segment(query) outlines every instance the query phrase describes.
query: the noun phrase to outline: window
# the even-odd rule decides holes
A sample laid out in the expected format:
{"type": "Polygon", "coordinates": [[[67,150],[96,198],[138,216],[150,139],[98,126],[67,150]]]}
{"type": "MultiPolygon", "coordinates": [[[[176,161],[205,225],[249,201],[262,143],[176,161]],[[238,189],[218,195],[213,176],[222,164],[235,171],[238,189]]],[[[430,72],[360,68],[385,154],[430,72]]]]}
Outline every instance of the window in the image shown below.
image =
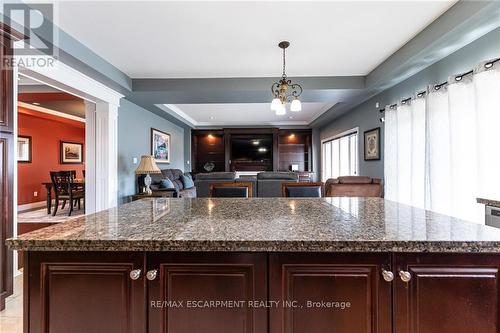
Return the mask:
{"type": "Polygon", "coordinates": [[[322,180],[325,181],[330,178],[336,178],[340,176],[348,176],[357,175],[358,163],[358,145],[357,140],[358,132],[357,129],[333,139],[322,142],[322,180]]]}

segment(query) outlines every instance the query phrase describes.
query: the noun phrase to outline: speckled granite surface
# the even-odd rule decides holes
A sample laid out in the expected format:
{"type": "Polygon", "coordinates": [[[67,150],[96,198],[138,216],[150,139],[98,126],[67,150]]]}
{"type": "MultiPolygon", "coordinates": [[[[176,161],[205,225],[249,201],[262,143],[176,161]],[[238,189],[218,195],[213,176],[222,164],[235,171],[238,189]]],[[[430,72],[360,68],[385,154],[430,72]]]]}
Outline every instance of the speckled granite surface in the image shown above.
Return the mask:
{"type": "Polygon", "coordinates": [[[500,209],[500,201],[496,200],[487,199],[481,198],[477,198],[477,202],[481,204],[488,205],[488,206],[499,207],[500,209]]]}
{"type": "Polygon", "coordinates": [[[137,201],[120,207],[29,233],[7,241],[10,248],[20,250],[59,251],[289,251],[388,252],[392,251],[409,252],[500,252],[500,229],[462,221],[449,217],[377,198],[340,198],[306,199],[271,198],[233,199],[212,199],[206,198],[190,199],[157,198],[137,201]]]}

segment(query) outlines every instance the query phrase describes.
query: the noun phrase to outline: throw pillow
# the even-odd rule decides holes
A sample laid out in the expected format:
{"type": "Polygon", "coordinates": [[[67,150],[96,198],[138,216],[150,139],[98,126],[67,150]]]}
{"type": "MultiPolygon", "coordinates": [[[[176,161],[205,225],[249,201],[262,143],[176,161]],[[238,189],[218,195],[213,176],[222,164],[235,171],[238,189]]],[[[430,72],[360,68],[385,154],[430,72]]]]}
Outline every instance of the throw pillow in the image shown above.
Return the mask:
{"type": "Polygon", "coordinates": [[[160,189],[174,189],[175,187],[173,183],[170,179],[166,178],[160,181],[159,186],[160,189]]]}
{"type": "Polygon", "coordinates": [[[186,175],[181,175],[180,177],[184,187],[186,189],[194,187],[194,183],[191,177],[186,175]]]}

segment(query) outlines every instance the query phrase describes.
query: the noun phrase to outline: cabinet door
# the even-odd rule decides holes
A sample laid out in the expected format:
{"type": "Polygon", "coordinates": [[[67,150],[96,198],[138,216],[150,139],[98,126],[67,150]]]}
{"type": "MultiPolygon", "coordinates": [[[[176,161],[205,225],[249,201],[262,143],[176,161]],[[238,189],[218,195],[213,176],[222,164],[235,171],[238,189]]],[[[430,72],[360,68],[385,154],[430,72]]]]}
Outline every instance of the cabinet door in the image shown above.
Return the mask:
{"type": "Polygon", "coordinates": [[[192,333],[196,332],[211,333],[260,333],[267,332],[267,309],[263,307],[249,307],[247,302],[258,301],[265,301],[267,297],[267,260],[265,254],[197,253],[178,254],[158,253],[149,253],[148,258],[148,270],[157,270],[157,276],[149,282],[149,332],[160,333],[192,333]],[[220,303],[223,302],[240,302],[237,307],[235,303],[220,303]]]}
{"type": "Polygon", "coordinates": [[[462,254],[405,254],[395,256],[396,276],[394,282],[395,291],[394,306],[394,314],[396,333],[428,333],[432,332],[447,333],[499,333],[500,296],[499,291],[500,282],[499,277],[500,255],[462,254]],[[404,282],[399,276],[399,271],[409,273],[409,282],[404,282]]]}
{"type": "Polygon", "coordinates": [[[383,280],[381,273],[383,268],[390,269],[390,254],[346,254],[334,253],[332,254],[274,254],[270,256],[270,299],[280,302],[286,301],[270,310],[270,333],[313,333],[336,332],[363,333],[371,332],[384,333],[391,333],[391,283],[383,280]]]}
{"type": "Polygon", "coordinates": [[[144,264],[144,257],[143,253],[81,252],[77,253],[39,252],[27,252],[28,272],[25,271],[25,291],[25,303],[29,308],[25,310],[25,318],[29,313],[29,320],[25,320],[26,332],[33,333],[41,332],[46,333],[140,333],[146,331],[146,302],[144,288],[144,280],[142,276],[136,280],[131,280],[130,271],[137,269],[142,269],[144,264]]]}
{"type": "MultiPolygon", "coordinates": [[[[5,65],[8,58],[12,56],[12,50],[10,47],[10,39],[5,36],[4,31],[0,31],[0,72],[0,132],[9,133],[13,133],[13,94],[13,70],[5,65]]],[[[2,30],[7,26],[0,26],[0,30],[2,30]]]]}
{"type": "Polygon", "coordinates": [[[13,252],[6,247],[5,240],[13,236],[13,183],[14,151],[13,134],[0,133],[0,310],[3,310],[5,303],[5,298],[12,294],[13,290],[13,252]]]}

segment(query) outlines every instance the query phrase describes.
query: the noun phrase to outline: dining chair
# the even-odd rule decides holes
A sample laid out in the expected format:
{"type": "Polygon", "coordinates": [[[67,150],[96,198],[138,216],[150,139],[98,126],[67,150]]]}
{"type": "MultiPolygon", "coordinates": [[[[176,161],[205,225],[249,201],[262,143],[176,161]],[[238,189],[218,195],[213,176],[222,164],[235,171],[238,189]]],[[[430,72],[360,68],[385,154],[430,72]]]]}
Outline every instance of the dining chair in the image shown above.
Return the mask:
{"type": "Polygon", "coordinates": [[[211,183],[209,189],[209,193],[210,197],[228,198],[233,197],[245,198],[252,197],[252,189],[253,187],[251,182],[236,182],[232,183],[211,183]]]}
{"type": "Polygon", "coordinates": [[[56,171],[58,172],[51,171],[50,175],[54,190],[55,194],[55,204],[54,211],[52,215],[55,216],[57,212],[60,200],[63,200],[61,209],[65,209],[66,201],[69,201],[69,211],[68,216],[71,216],[73,209],[75,204],[78,203],[78,209],[81,209],[81,205],[80,200],[85,198],[85,192],[74,182],[76,171],[56,171]]]}
{"type": "Polygon", "coordinates": [[[282,183],[282,197],[323,197],[323,182],[290,182],[288,183],[282,183]]]}

